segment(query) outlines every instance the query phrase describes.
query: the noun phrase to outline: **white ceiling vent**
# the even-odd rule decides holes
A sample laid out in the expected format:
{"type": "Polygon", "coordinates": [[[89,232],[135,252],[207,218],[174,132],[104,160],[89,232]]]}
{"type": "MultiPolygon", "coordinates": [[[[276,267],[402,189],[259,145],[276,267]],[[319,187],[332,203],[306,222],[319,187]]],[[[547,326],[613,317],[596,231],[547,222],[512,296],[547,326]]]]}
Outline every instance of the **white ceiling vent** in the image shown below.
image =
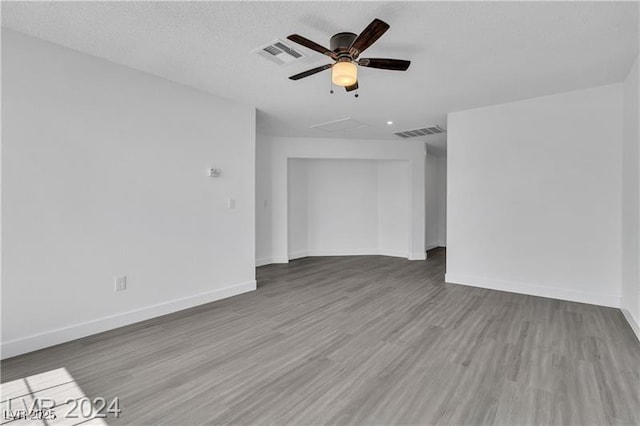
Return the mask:
{"type": "Polygon", "coordinates": [[[275,41],[267,45],[261,47],[253,51],[252,53],[257,54],[279,65],[286,65],[305,57],[305,55],[292,47],[281,40],[275,40],[275,41]]]}
{"type": "Polygon", "coordinates": [[[396,135],[402,138],[409,138],[421,136],[427,136],[429,135],[445,133],[446,129],[443,128],[438,125],[417,129],[403,131],[394,133],[396,135]]]}
{"type": "Polygon", "coordinates": [[[367,125],[363,123],[353,119],[349,118],[346,118],[312,126],[311,128],[320,130],[331,133],[336,132],[351,130],[366,127],[367,125]]]}

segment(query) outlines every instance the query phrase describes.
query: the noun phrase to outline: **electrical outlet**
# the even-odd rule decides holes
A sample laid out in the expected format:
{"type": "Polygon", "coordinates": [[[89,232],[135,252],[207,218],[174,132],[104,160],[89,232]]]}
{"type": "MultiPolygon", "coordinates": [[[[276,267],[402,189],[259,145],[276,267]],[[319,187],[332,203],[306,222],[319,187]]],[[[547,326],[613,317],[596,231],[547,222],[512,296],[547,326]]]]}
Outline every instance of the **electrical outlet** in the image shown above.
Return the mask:
{"type": "Polygon", "coordinates": [[[122,291],[126,290],[127,284],[127,277],[125,276],[120,276],[115,278],[115,291],[122,291]]]}

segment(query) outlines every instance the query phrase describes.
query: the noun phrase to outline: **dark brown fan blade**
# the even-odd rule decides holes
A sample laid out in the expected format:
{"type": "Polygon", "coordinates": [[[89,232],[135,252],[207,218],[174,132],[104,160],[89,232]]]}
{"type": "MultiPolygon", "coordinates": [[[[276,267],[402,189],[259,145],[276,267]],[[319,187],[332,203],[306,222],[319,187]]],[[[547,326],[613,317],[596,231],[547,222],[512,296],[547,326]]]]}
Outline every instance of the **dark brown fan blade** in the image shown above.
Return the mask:
{"type": "Polygon", "coordinates": [[[327,64],[322,66],[311,69],[295,75],[289,77],[289,79],[294,80],[298,80],[328,69],[332,68],[333,64],[327,64]]]}
{"type": "Polygon", "coordinates": [[[349,92],[358,89],[358,81],[356,81],[353,85],[349,86],[345,86],[346,91],[349,92]]]}
{"type": "Polygon", "coordinates": [[[363,58],[358,61],[358,65],[365,67],[401,71],[406,71],[410,65],[411,62],[407,60],[392,59],[386,58],[363,58]]]}
{"type": "Polygon", "coordinates": [[[369,47],[383,35],[390,27],[388,24],[381,20],[376,18],[359,34],[352,44],[349,50],[351,55],[354,59],[358,57],[360,53],[361,53],[369,47]]]}
{"type": "Polygon", "coordinates": [[[297,34],[293,34],[286,37],[290,40],[308,48],[328,56],[334,59],[337,59],[337,55],[332,51],[308,39],[297,34]]]}

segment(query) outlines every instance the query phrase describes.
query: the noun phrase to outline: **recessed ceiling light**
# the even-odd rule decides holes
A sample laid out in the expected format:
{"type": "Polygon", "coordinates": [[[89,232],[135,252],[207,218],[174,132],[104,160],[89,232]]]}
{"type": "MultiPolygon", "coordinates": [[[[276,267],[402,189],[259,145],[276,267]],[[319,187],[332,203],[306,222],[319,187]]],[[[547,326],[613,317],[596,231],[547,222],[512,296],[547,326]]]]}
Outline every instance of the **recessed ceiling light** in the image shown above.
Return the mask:
{"type": "Polygon", "coordinates": [[[392,125],[393,123],[393,121],[387,121],[387,125],[392,125]]]}

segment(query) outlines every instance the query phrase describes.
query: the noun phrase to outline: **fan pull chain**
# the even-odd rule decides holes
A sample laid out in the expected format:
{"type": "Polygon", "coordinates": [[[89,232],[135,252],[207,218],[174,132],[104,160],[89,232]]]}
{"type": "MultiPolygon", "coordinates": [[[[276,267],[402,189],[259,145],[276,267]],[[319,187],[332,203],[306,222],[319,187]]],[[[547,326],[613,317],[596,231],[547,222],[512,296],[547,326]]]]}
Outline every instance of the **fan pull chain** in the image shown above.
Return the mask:
{"type": "Polygon", "coordinates": [[[330,89],[329,93],[332,94],[334,93],[333,87],[333,83],[331,78],[330,80],[330,89]]]}

